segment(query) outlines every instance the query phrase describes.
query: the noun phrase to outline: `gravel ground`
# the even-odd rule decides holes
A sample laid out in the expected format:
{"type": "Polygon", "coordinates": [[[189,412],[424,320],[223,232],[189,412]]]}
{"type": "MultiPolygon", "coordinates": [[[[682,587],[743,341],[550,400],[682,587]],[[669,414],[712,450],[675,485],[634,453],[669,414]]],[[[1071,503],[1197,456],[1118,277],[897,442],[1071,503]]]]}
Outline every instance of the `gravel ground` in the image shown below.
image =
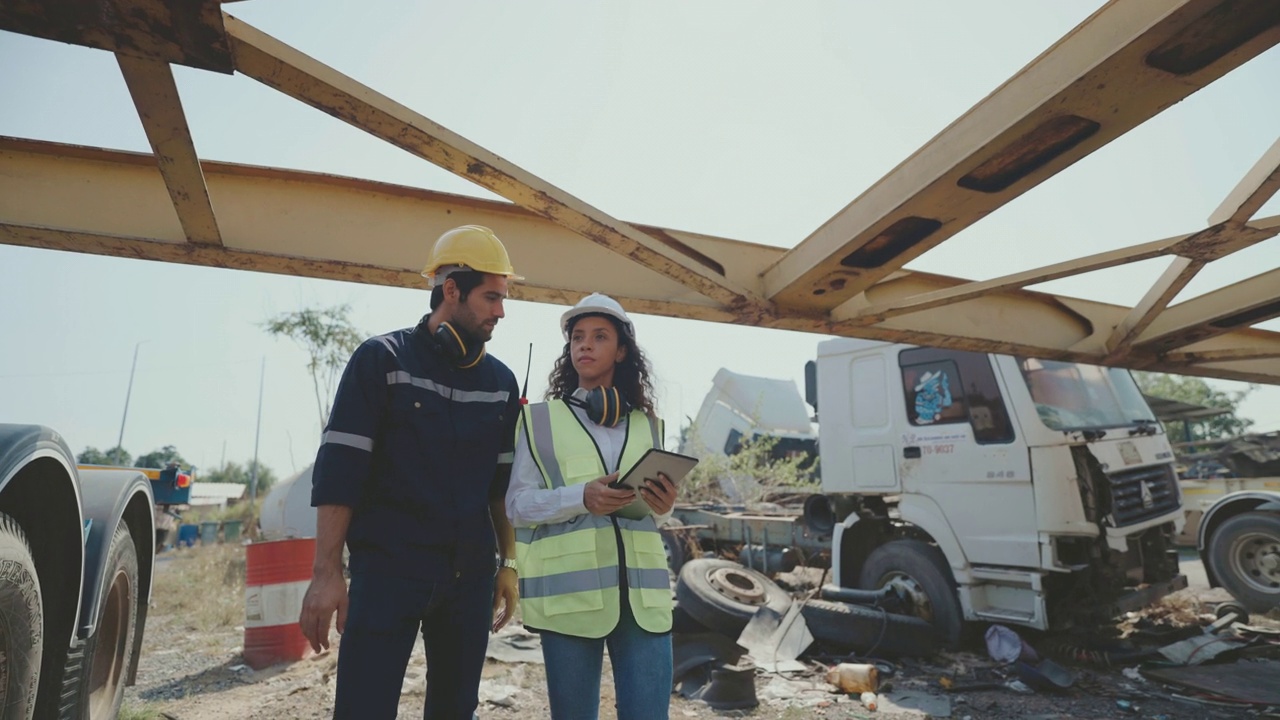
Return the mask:
{"type": "MultiPolygon", "coordinates": [[[[243,629],[235,620],[243,611],[242,548],[196,549],[166,555],[157,574],[156,599],[148,620],[137,686],[126,690],[125,720],[244,718],[330,718],[337,653],[331,651],[290,664],[255,671],[242,664],[243,629]],[[193,593],[192,587],[204,588],[188,600],[189,606],[176,607],[169,593],[193,593]]],[[[1178,702],[1152,683],[1128,678],[1119,670],[1074,669],[1080,675],[1076,686],[1062,695],[1020,694],[1007,689],[948,694],[938,685],[942,677],[966,678],[995,672],[979,645],[970,652],[937,655],[927,660],[902,660],[895,676],[882,683],[881,708],[872,713],[855,698],[837,693],[823,680],[825,666],[811,662],[807,671],[785,676],[757,673],[754,683],[761,705],[750,711],[715,711],[702,702],[672,695],[672,719],[742,717],[778,720],[810,718],[921,718],[931,716],[960,718],[1213,718],[1258,717],[1239,710],[1178,702]]],[[[541,664],[501,662],[491,659],[485,667],[480,718],[550,718],[541,664]]],[[[408,669],[400,706],[400,718],[421,718],[426,666],[419,641],[408,669]]],[[[1217,591],[1195,586],[1172,599],[1172,606],[1194,608],[1196,602],[1226,599],[1217,591]]],[[[601,719],[617,719],[607,659],[601,702],[601,719]]]]}

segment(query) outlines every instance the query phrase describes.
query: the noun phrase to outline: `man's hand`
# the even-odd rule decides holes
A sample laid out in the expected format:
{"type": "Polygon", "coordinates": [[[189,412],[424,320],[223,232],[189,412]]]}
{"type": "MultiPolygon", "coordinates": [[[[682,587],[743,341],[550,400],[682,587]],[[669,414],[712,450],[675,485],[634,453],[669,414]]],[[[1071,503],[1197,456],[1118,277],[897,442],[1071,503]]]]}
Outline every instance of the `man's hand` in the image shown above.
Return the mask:
{"type": "Polygon", "coordinates": [[[497,632],[513,617],[518,597],[518,579],[517,572],[511,568],[503,567],[498,570],[496,578],[493,605],[493,618],[492,631],[497,632]]]}
{"type": "Polygon", "coordinates": [[[676,495],[674,485],[664,473],[659,473],[657,479],[646,479],[640,489],[641,496],[651,509],[655,515],[664,515],[671,511],[675,501],[676,495]]]}
{"type": "Polygon", "coordinates": [[[329,648],[329,626],[331,617],[337,612],[337,632],[344,633],[348,607],[348,597],[347,586],[340,570],[335,569],[315,572],[303,600],[299,624],[302,632],[316,653],[329,648]]]}
{"type": "Polygon", "coordinates": [[[611,488],[610,484],[617,480],[618,474],[616,473],[601,477],[587,484],[584,489],[583,504],[590,513],[597,515],[607,515],[628,505],[636,496],[633,490],[623,488],[619,489],[611,488]]]}

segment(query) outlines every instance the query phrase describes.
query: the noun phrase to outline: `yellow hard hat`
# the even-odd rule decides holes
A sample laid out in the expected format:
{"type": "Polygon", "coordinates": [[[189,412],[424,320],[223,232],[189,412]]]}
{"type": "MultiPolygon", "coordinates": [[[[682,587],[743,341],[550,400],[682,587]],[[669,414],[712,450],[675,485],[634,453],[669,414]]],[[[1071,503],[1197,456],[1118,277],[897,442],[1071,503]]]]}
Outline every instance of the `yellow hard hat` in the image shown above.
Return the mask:
{"type": "Polygon", "coordinates": [[[430,259],[421,274],[430,279],[433,286],[445,278],[437,276],[441,269],[453,266],[461,266],[475,271],[505,276],[514,280],[524,279],[515,273],[504,245],[490,228],[477,225],[466,225],[450,230],[441,235],[435,244],[430,259]]]}

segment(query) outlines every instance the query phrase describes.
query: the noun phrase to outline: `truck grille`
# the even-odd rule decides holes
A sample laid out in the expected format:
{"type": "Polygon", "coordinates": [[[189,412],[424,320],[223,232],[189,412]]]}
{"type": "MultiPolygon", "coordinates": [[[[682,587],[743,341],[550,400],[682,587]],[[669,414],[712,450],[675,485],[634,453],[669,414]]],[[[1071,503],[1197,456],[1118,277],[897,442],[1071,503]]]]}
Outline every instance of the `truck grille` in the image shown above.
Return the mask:
{"type": "Polygon", "coordinates": [[[1176,510],[1180,505],[1177,482],[1169,465],[1158,465],[1149,467],[1108,473],[1112,498],[1111,518],[1114,526],[1119,527],[1143,521],[1176,510]]]}

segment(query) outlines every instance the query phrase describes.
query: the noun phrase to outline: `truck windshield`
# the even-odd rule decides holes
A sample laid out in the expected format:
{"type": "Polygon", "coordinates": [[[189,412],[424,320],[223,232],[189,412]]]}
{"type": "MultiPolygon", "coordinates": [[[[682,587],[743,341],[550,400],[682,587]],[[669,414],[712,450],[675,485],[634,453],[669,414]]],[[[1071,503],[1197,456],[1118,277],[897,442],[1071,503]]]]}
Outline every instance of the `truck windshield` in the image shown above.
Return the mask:
{"type": "Polygon", "coordinates": [[[1019,365],[1041,420],[1048,427],[1055,430],[1069,430],[1112,427],[1155,422],[1155,418],[1128,370],[1059,361],[1019,358],[1019,365]]]}

